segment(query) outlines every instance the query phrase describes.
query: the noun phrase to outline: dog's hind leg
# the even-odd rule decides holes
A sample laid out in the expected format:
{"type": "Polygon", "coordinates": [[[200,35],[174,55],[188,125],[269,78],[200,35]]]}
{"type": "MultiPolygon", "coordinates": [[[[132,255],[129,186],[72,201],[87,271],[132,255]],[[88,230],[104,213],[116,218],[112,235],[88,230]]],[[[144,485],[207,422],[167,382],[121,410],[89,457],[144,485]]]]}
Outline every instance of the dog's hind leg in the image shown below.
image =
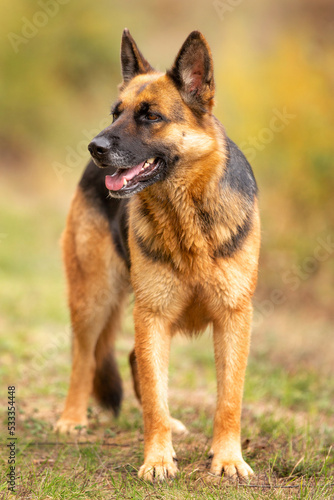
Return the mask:
{"type": "Polygon", "coordinates": [[[69,389],[63,413],[56,425],[56,430],[63,432],[73,431],[75,427],[87,425],[87,406],[91,392],[105,406],[113,409],[114,413],[118,413],[122,395],[122,386],[114,355],[114,341],[119,324],[127,289],[127,271],[124,263],[117,254],[112,241],[108,222],[105,216],[89,203],[79,188],[72,203],[63,239],[63,248],[68,287],[73,339],[72,346],[72,369],[69,389]]]}

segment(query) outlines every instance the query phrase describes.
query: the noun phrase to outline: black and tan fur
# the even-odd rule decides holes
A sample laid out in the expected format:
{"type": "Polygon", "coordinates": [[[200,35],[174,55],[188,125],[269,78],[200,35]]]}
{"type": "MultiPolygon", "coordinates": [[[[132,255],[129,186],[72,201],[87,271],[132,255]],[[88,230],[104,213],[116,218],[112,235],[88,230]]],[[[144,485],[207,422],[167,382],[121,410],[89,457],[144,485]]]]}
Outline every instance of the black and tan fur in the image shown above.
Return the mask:
{"type": "Polygon", "coordinates": [[[169,350],[172,337],[180,331],[189,335],[202,332],[208,325],[212,325],[218,388],[217,405],[212,446],[212,474],[248,476],[253,472],[242,458],[240,443],[240,419],[244,377],[248,353],[252,312],[251,298],[256,285],[260,236],[256,183],[250,165],[237,147],[226,135],[223,127],[213,115],[214,89],[212,56],[206,41],[199,32],[192,32],[183,45],[172,68],[165,74],[155,71],[140,53],[129,32],[124,30],[121,53],[123,80],[118,99],[113,108],[114,121],[93,140],[89,147],[95,163],[91,162],[84,173],[73,200],[64,235],[63,244],[73,331],[73,365],[69,391],[64,411],[56,428],[65,432],[87,423],[86,412],[91,391],[101,403],[118,413],[122,396],[122,386],[114,356],[114,343],[126,297],[132,289],[134,293],[135,350],[130,357],[136,393],[142,404],[144,421],[145,459],[138,476],[149,480],[173,477],[177,471],[170,427],[184,428],[169,416],[167,391],[169,350]],[[151,157],[148,170],[141,171],[120,188],[115,183],[151,157]]]}

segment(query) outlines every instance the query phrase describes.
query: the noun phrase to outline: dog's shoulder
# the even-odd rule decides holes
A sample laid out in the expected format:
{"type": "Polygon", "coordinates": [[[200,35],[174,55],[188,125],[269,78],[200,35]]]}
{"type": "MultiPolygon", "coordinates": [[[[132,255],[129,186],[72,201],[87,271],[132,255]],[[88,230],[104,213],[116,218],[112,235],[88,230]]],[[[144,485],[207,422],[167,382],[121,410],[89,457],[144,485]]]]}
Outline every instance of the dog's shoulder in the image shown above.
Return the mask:
{"type": "Polygon", "coordinates": [[[258,188],[252,168],[245,156],[235,143],[227,136],[225,129],[219,120],[215,116],[214,118],[216,129],[221,140],[223,140],[225,152],[227,159],[224,171],[224,175],[221,180],[222,189],[229,188],[236,192],[251,203],[258,194],[258,188]]]}
{"type": "Polygon", "coordinates": [[[221,187],[227,189],[231,189],[239,194],[244,199],[251,203],[253,202],[258,193],[258,188],[254,174],[251,166],[243,153],[239,148],[228,136],[222,123],[214,116],[213,117],[214,123],[219,142],[223,143],[223,147],[226,158],[226,162],[223,175],[221,181],[221,187]]]}
{"type": "Polygon", "coordinates": [[[227,159],[226,170],[222,182],[224,183],[250,201],[253,201],[258,192],[258,189],[254,174],[251,166],[242,152],[230,138],[226,136],[227,159]]]}

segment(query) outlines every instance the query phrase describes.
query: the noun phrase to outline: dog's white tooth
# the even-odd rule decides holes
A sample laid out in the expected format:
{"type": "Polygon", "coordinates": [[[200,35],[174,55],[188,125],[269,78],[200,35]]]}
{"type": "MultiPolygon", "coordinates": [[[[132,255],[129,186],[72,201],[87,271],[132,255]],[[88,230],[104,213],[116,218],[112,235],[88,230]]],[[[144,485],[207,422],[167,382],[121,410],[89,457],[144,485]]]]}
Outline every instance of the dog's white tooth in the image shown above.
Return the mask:
{"type": "Polygon", "coordinates": [[[126,186],[128,181],[127,180],[125,177],[123,181],[123,186],[126,186]]]}
{"type": "Polygon", "coordinates": [[[155,160],[155,158],[151,158],[147,160],[146,163],[152,164],[155,160]]]}

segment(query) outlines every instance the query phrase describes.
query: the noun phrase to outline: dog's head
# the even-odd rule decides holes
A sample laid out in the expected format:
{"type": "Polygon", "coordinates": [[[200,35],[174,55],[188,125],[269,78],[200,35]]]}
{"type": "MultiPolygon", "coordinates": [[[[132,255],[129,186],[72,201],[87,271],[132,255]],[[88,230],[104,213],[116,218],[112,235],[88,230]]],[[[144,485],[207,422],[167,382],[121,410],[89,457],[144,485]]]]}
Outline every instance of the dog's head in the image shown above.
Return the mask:
{"type": "Polygon", "coordinates": [[[212,137],[210,121],[214,97],[213,63],[210,50],[204,36],[197,31],[192,32],[185,41],[171,69],[164,74],[154,70],[142,55],[128,30],[124,30],[122,39],[121,56],[123,82],[120,87],[119,97],[112,109],[113,122],[92,140],[88,148],[96,164],[100,167],[114,167],[117,171],[112,175],[106,175],[106,184],[111,196],[119,198],[128,197],[152,184],[175,174],[179,165],[185,167],[204,156],[212,149],[212,137]]]}

